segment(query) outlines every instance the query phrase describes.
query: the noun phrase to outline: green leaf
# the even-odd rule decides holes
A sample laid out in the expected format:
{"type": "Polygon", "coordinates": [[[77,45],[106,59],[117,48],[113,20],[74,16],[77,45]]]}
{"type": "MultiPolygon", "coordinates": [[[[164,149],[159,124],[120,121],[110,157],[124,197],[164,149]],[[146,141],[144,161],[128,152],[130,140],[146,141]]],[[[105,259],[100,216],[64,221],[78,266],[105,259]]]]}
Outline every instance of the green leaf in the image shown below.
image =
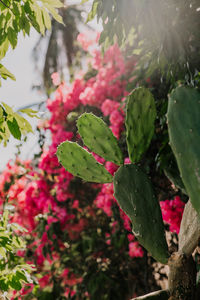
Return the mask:
{"type": "Polygon", "coordinates": [[[20,249],[18,248],[24,249],[26,244],[25,243],[24,241],[17,236],[14,236],[12,240],[12,247],[13,245],[16,249],[20,249]]]}
{"type": "Polygon", "coordinates": [[[13,4],[13,6],[12,10],[15,15],[20,15],[19,7],[19,3],[17,3],[13,1],[12,6],[13,4]]]}
{"type": "Polygon", "coordinates": [[[29,231],[25,228],[16,223],[12,223],[11,226],[11,227],[13,230],[17,230],[21,232],[27,232],[29,231]]]}
{"type": "Polygon", "coordinates": [[[17,34],[16,30],[12,29],[13,28],[8,28],[8,40],[9,40],[11,45],[13,49],[16,47],[17,43],[17,34]]]}
{"type": "Polygon", "coordinates": [[[0,256],[1,256],[6,259],[6,249],[2,247],[0,247],[0,256]]]}
{"type": "MultiPolygon", "coordinates": [[[[8,139],[9,141],[10,136],[10,132],[8,128],[7,123],[5,123],[5,126],[4,126],[2,131],[1,134],[3,138],[4,142],[4,146],[8,145],[7,144],[8,139]]],[[[0,129],[2,129],[1,127],[0,129]]]]}
{"type": "Polygon", "coordinates": [[[9,214],[8,210],[5,210],[3,214],[3,225],[5,229],[7,226],[9,215],[9,214]]]}
{"type": "Polygon", "coordinates": [[[8,68],[7,70],[1,63],[0,66],[0,75],[3,79],[7,79],[8,77],[13,80],[16,80],[15,76],[9,71],[8,72],[8,68]]]}
{"type": "Polygon", "coordinates": [[[5,110],[8,115],[14,115],[14,112],[12,108],[4,102],[0,102],[2,103],[5,110]]]}
{"type": "Polygon", "coordinates": [[[28,132],[33,132],[31,124],[24,118],[17,113],[14,113],[14,117],[15,117],[20,128],[22,134],[24,134],[28,132]]]}
{"type": "Polygon", "coordinates": [[[41,0],[42,2],[46,4],[46,3],[50,5],[52,7],[56,8],[60,8],[64,6],[62,2],[59,0],[41,0]]]}
{"type": "Polygon", "coordinates": [[[56,9],[55,9],[48,4],[49,3],[44,3],[44,5],[49,11],[55,20],[60,23],[64,25],[64,23],[62,17],[57,13],[56,9]]]}
{"type": "Polygon", "coordinates": [[[2,59],[5,55],[8,50],[9,46],[9,40],[7,39],[6,38],[4,42],[0,44],[0,59],[2,59]]]}
{"type": "Polygon", "coordinates": [[[38,111],[28,108],[24,109],[20,109],[19,112],[27,114],[28,116],[32,118],[33,117],[35,117],[39,119],[39,117],[37,115],[38,111]]]}
{"type": "Polygon", "coordinates": [[[14,138],[15,138],[19,140],[21,139],[21,132],[18,124],[15,118],[12,119],[14,120],[10,121],[8,119],[7,124],[9,129],[14,138]]]}
{"type": "Polygon", "coordinates": [[[0,105],[0,126],[1,128],[1,124],[4,122],[4,118],[3,109],[0,105]]]}
{"type": "Polygon", "coordinates": [[[23,27],[24,30],[27,35],[31,34],[30,33],[30,26],[31,28],[30,23],[26,18],[24,18],[23,27]]]}
{"type": "Polygon", "coordinates": [[[18,279],[19,280],[23,280],[23,281],[28,283],[29,281],[25,275],[25,274],[22,270],[18,270],[16,271],[16,275],[18,279]]]}
{"type": "Polygon", "coordinates": [[[96,15],[98,6],[99,4],[98,0],[95,0],[93,3],[92,9],[91,10],[88,15],[86,23],[87,22],[88,22],[92,20],[93,20],[93,19],[96,15]]]}
{"type": "Polygon", "coordinates": [[[43,36],[45,32],[45,28],[43,18],[42,12],[40,6],[39,7],[35,1],[34,5],[31,5],[32,10],[33,8],[34,14],[35,12],[36,22],[37,22],[39,26],[39,30],[42,34],[43,36]]]}
{"type": "Polygon", "coordinates": [[[18,277],[16,276],[18,275],[13,275],[12,280],[9,282],[11,287],[15,290],[21,290],[22,286],[18,277]]]}
{"type": "Polygon", "coordinates": [[[4,279],[0,279],[0,289],[3,291],[8,291],[8,283],[4,281],[6,280],[3,278],[4,279]]]}
{"type": "Polygon", "coordinates": [[[44,23],[47,29],[50,30],[51,28],[51,19],[45,8],[42,8],[43,17],[44,23]]]}

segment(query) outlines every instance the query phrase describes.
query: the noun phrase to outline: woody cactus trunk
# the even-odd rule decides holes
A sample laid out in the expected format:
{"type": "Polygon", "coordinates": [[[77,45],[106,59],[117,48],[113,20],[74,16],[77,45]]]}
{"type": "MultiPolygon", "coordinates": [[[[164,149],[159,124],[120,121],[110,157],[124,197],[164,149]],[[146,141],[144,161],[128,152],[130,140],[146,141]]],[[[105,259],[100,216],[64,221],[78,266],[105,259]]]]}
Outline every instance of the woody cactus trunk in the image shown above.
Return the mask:
{"type": "Polygon", "coordinates": [[[179,236],[179,248],[177,252],[169,253],[159,202],[155,194],[153,185],[150,178],[141,167],[142,156],[147,150],[154,134],[154,125],[156,118],[156,107],[154,98],[147,88],[137,88],[127,97],[126,112],[126,141],[131,164],[123,165],[123,156],[117,140],[102,119],[90,113],[83,114],[77,121],[78,130],[83,142],[88,148],[102,157],[106,160],[114,162],[120,167],[113,177],[107,172],[103,165],[97,163],[90,153],[75,143],[67,141],[60,144],[57,150],[57,156],[61,164],[70,172],[86,181],[103,183],[114,181],[114,195],[123,211],[127,214],[132,222],[132,229],[135,236],[143,247],[160,263],[169,265],[168,289],[154,292],[134,299],[157,299],[184,300],[199,299],[196,290],[196,267],[192,255],[198,244],[200,236],[200,155],[200,94],[196,89],[180,86],[173,91],[169,97],[167,119],[170,143],[179,168],[180,176],[189,199],[184,211],[179,236]]]}

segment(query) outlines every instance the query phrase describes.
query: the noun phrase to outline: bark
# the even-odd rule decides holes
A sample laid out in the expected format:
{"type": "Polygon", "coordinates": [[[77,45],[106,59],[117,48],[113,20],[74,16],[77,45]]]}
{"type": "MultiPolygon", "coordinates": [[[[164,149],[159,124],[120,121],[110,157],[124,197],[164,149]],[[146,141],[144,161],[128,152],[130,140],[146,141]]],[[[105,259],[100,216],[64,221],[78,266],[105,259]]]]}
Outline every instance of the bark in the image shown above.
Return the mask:
{"type": "Polygon", "coordinates": [[[170,269],[168,281],[169,285],[170,296],[169,300],[190,300],[195,299],[196,281],[196,266],[192,256],[187,257],[187,256],[182,253],[178,252],[174,252],[176,253],[173,253],[169,260],[169,267],[170,269]]]}

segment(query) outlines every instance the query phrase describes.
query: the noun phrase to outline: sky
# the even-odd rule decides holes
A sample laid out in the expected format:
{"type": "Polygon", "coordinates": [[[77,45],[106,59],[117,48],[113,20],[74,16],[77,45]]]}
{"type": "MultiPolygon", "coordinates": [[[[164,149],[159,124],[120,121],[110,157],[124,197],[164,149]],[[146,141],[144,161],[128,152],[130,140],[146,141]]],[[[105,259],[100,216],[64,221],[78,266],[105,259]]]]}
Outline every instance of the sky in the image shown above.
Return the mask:
{"type": "MultiPolygon", "coordinates": [[[[24,38],[22,34],[19,35],[18,44],[14,50],[11,49],[10,48],[5,57],[2,61],[2,64],[11,72],[15,75],[17,81],[13,81],[10,79],[2,80],[2,86],[0,89],[0,102],[2,101],[13,107],[15,109],[21,108],[24,106],[40,102],[46,100],[46,97],[42,94],[34,90],[32,90],[32,86],[35,81],[37,81],[37,74],[34,69],[34,63],[32,57],[32,50],[39,38],[39,34],[33,29],[32,29],[29,37],[24,38]]],[[[12,137],[6,147],[0,144],[1,157],[0,162],[0,172],[4,168],[7,162],[15,157],[16,149],[16,145],[20,143],[13,138],[12,137]]],[[[26,159],[31,158],[36,151],[37,153],[37,136],[31,133],[28,137],[28,141],[22,148],[21,158],[26,159]]],[[[68,0],[67,4],[76,4],[81,2],[81,0],[68,0]]],[[[37,120],[29,120],[34,128],[37,124],[37,120]]],[[[98,29],[100,28],[94,21],[90,25],[98,29]]],[[[88,11],[90,8],[92,0],[90,0],[87,4],[88,11]]]]}
{"type": "MultiPolygon", "coordinates": [[[[15,110],[26,105],[44,100],[44,97],[37,92],[31,89],[32,84],[35,77],[34,65],[32,59],[32,50],[40,35],[34,30],[32,30],[30,36],[25,38],[21,34],[19,35],[18,44],[14,50],[10,49],[6,55],[6,57],[2,60],[2,64],[10,71],[16,76],[16,82],[10,79],[2,80],[2,86],[0,89],[0,101],[2,101],[13,107],[15,110]]],[[[15,145],[20,143],[12,138],[11,138],[6,148],[2,145],[4,144],[0,144],[1,157],[0,162],[0,169],[1,171],[9,159],[14,158],[16,150],[15,145]]],[[[29,148],[36,140],[33,134],[28,138],[33,141],[27,146],[24,153],[24,158],[26,151],[30,153],[29,148]]]]}

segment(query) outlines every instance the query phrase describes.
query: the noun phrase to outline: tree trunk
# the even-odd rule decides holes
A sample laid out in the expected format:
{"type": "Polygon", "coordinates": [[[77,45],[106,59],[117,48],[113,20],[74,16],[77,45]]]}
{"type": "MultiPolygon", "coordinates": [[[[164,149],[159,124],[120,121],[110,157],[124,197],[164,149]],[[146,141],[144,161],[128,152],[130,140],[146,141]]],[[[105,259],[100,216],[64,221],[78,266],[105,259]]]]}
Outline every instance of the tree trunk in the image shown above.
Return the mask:
{"type": "Polygon", "coordinates": [[[170,296],[169,300],[190,300],[195,299],[196,283],[196,266],[192,256],[188,257],[187,257],[182,253],[178,252],[174,252],[176,253],[173,253],[169,260],[169,267],[170,269],[168,281],[169,285],[170,296]]]}

